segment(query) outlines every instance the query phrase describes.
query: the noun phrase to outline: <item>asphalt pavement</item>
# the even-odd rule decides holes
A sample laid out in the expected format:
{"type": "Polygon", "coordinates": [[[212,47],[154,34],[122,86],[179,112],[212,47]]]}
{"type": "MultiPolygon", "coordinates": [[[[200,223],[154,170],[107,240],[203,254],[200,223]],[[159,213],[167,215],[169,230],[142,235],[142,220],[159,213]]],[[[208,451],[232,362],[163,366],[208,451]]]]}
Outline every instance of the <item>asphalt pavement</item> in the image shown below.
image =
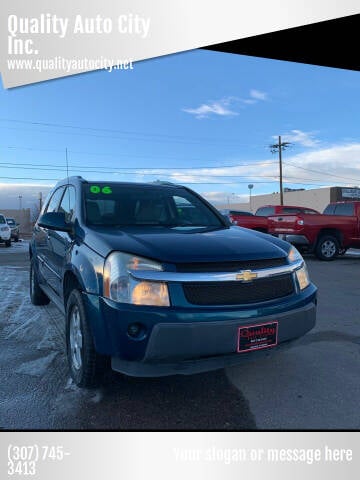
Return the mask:
{"type": "Polygon", "coordinates": [[[40,307],[31,306],[28,294],[28,242],[20,242],[9,248],[0,245],[0,351],[1,358],[0,381],[0,429],[105,430],[236,430],[360,429],[360,384],[358,380],[360,367],[360,298],[358,291],[360,256],[353,252],[333,262],[325,263],[309,257],[307,261],[312,279],[319,289],[318,321],[314,330],[295,342],[284,352],[270,352],[266,357],[239,367],[192,376],[177,376],[154,379],[129,378],[110,371],[100,389],[80,390],[69,379],[64,350],[64,319],[52,304],[40,307]]]}

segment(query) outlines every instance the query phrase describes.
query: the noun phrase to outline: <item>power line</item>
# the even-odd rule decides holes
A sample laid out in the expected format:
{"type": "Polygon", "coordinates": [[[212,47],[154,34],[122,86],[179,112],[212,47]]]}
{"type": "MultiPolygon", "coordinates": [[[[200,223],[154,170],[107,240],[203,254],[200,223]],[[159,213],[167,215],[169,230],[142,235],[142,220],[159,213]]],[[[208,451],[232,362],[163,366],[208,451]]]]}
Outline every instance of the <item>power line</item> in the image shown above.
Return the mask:
{"type": "MultiPolygon", "coordinates": [[[[0,121],[18,123],[22,124],[55,128],[59,128],[72,129],[81,131],[109,133],[113,134],[115,133],[122,136],[127,135],[142,137],[146,137],[142,140],[160,141],[163,139],[169,139],[176,143],[200,143],[204,142],[219,143],[226,143],[228,142],[243,146],[254,147],[254,144],[242,144],[237,140],[229,138],[216,139],[212,137],[190,137],[182,135],[172,135],[160,133],[153,133],[130,131],[114,129],[87,127],[65,124],[44,122],[38,122],[21,120],[0,118],[0,121]]],[[[83,133],[83,135],[100,137],[104,136],[95,135],[88,133],[83,133]]],[[[105,136],[105,138],[122,138],[118,136],[113,137],[105,136]]],[[[54,133],[59,133],[63,134],[63,132],[51,132],[54,133]]],[[[12,129],[12,127],[2,127],[5,128],[12,129]]]]}
{"type": "MultiPolygon", "coordinates": [[[[130,171],[123,171],[119,172],[115,170],[111,171],[100,171],[96,169],[83,172],[85,173],[90,173],[113,174],[121,173],[123,175],[156,176],[160,175],[166,177],[174,178],[174,173],[165,174],[158,171],[156,172],[130,171]]],[[[237,174],[231,173],[227,175],[223,175],[214,173],[212,178],[250,178],[248,179],[257,178],[271,178],[275,181],[277,181],[276,175],[255,175],[257,174],[249,175],[237,174]]],[[[50,171],[54,172],[57,171],[66,173],[70,172],[74,173],[77,172],[81,172],[82,169],[77,170],[69,167],[67,171],[64,165],[62,168],[46,168],[35,166],[23,166],[22,169],[25,170],[32,170],[50,171]]],[[[19,165],[13,166],[8,165],[4,165],[0,168],[14,169],[18,169],[19,165]]],[[[211,173],[205,174],[207,173],[201,174],[196,172],[197,177],[211,177],[211,173]]],[[[287,176],[286,174],[285,179],[288,180],[293,179],[297,180],[300,178],[293,176],[287,176]]],[[[184,177],[189,176],[193,176],[195,173],[187,173],[185,172],[181,174],[184,177]]],[[[322,179],[311,179],[314,181],[322,182],[322,179]]]]}
{"type": "MultiPolygon", "coordinates": [[[[269,162],[266,161],[262,162],[245,163],[233,165],[204,166],[190,167],[177,167],[179,166],[171,167],[144,167],[140,166],[134,167],[114,167],[118,170],[180,170],[219,169],[230,168],[234,168],[246,166],[262,165],[263,166],[272,165],[278,162],[269,162]]],[[[0,165],[8,165],[36,167],[59,167],[63,168],[65,166],[62,164],[41,164],[10,162],[0,162],[0,165]]],[[[69,165],[75,167],[80,167],[85,169],[92,168],[100,169],[109,168],[113,168],[110,166],[97,166],[95,167],[80,165],[73,163],[69,165]]],[[[69,155],[71,152],[69,149],[68,151],[69,155]]]]}
{"type": "MultiPolygon", "coordinates": [[[[206,181],[200,182],[189,182],[185,181],[183,182],[179,182],[179,184],[183,183],[186,184],[209,185],[226,185],[243,184],[247,184],[249,181],[240,182],[236,181],[232,182],[210,182],[206,181]]],[[[59,181],[59,178],[46,178],[24,177],[3,177],[2,175],[2,179],[21,180],[25,180],[48,181],[59,181]]],[[[313,183],[301,182],[289,182],[293,185],[319,186],[328,186],[325,184],[313,183]]],[[[252,183],[261,184],[272,184],[277,182],[277,180],[272,181],[255,181],[252,183]]],[[[343,183],[342,181],[338,183],[343,183]]]]}
{"type": "Polygon", "coordinates": [[[327,175],[333,177],[345,179],[345,180],[358,181],[360,182],[360,180],[355,178],[346,177],[322,171],[311,169],[305,167],[301,167],[290,162],[283,162],[284,164],[292,166],[299,169],[315,173],[319,173],[323,175],[327,175]]]}

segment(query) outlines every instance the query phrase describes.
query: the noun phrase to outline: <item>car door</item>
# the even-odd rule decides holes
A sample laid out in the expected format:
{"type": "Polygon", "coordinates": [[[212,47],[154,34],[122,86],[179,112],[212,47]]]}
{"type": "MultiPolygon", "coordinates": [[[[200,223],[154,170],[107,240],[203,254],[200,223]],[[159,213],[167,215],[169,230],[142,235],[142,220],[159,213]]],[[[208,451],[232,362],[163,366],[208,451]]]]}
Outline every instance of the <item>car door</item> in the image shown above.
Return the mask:
{"type": "MultiPolygon", "coordinates": [[[[54,289],[58,282],[57,275],[54,266],[54,259],[52,243],[51,241],[52,231],[36,224],[34,230],[35,244],[40,276],[40,281],[45,283],[49,286],[54,289]]],[[[60,187],[54,191],[54,192],[50,198],[44,210],[44,213],[57,211],[66,187],[60,187]]]]}
{"type": "MultiPolygon", "coordinates": [[[[51,252],[51,260],[52,262],[51,267],[53,271],[52,282],[51,286],[57,295],[61,296],[63,283],[63,271],[72,247],[74,243],[73,238],[68,232],[54,231],[49,231],[49,235],[48,235],[51,252]]],[[[70,223],[74,220],[75,204],[75,188],[69,184],[66,188],[59,205],[57,211],[65,214],[66,222],[70,223]]]]}

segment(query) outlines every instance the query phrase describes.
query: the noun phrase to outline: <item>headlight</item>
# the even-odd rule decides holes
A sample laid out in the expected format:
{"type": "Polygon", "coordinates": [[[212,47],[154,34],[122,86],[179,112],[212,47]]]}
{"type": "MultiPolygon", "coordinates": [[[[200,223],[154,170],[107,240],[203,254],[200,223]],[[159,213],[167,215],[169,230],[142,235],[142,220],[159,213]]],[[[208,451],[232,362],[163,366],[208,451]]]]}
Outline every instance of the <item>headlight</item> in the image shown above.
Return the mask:
{"type": "Polygon", "coordinates": [[[138,280],[131,276],[130,270],[151,270],[162,271],[162,265],[151,260],[133,255],[120,252],[114,252],[106,259],[104,269],[104,296],[117,302],[139,305],[168,306],[170,305],[167,283],[162,282],[158,282],[138,280]]]}
{"type": "Polygon", "coordinates": [[[298,282],[300,289],[301,290],[305,289],[310,283],[310,280],[307,268],[302,256],[295,247],[292,246],[290,250],[288,255],[288,259],[290,263],[294,263],[302,260],[303,262],[302,266],[298,269],[295,271],[298,282]]]}
{"type": "Polygon", "coordinates": [[[296,248],[292,246],[288,254],[288,259],[289,263],[294,263],[304,259],[303,258],[302,256],[296,248]]]}
{"type": "Polygon", "coordinates": [[[310,283],[310,280],[306,265],[304,264],[300,269],[296,270],[296,274],[300,289],[302,290],[306,288],[310,283]]]}

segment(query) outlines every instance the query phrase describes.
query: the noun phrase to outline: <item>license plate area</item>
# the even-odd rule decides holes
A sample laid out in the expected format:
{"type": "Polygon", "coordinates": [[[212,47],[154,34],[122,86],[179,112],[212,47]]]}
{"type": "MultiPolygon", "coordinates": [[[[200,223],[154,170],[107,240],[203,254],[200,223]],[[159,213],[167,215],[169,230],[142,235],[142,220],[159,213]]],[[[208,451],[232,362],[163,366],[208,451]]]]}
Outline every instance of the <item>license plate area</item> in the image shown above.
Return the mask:
{"type": "Polygon", "coordinates": [[[238,333],[237,352],[240,353],[269,348],[276,346],[278,342],[278,324],[277,320],[272,322],[240,327],[238,329],[238,333]]]}

